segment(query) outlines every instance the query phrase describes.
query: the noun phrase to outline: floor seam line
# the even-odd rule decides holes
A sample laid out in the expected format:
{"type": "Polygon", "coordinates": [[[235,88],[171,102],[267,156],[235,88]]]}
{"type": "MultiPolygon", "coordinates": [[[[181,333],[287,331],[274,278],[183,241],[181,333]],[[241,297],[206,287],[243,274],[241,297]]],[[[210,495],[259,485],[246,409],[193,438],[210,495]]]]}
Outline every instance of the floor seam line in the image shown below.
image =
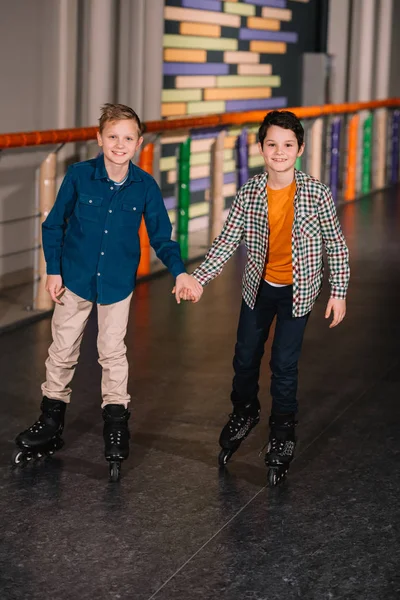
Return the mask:
{"type": "MultiPolygon", "coordinates": [[[[257,491],[257,493],[236,513],[195,552],[147,599],[151,600],[171,581],[215,538],[251,504],[262,492],[266,490],[269,486],[265,485],[257,491]]],[[[315,442],[319,440],[321,436],[325,434],[328,429],[333,425],[353,406],[358,402],[368,393],[376,387],[399,362],[396,358],[394,362],[380,378],[370,386],[362,392],[339,413],[322,431],[309,442],[306,447],[302,449],[300,453],[293,459],[292,464],[304,454],[315,442]]]]}

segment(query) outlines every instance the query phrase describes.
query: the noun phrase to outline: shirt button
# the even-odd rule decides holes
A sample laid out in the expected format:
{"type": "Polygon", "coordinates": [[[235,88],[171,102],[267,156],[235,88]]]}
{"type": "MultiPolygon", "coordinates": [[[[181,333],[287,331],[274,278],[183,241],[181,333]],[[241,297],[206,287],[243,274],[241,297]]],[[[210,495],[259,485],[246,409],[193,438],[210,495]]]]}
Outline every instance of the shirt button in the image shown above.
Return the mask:
{"type": "Polygon", "coordinates": [[[109,213],[112,213],[112,210],[110,208],[109,213]]]}
{"type": "Polygon", "coordinates": [[[100,273],[97,273],[98,276],[100,276],[100,273]]]}
{"type": "Polygon", "coordinates": [[[113,190],[115,188],[112,186],[111,185],[110,190],[113,190]]]}
{"type": "Polygon", "coordinates": [[[102,257],[104,254],[104,252],[101,252],[102,257]]]}
{"type": "Polygon", "coordinates": [[[89,202],[90,203],[94,202],[90,199],[89,202]]]}
{"type": "Polygon", "coordinates": [[[133,207],[133,210],[136,211],[136,207],[133,207]]]}
{"type": "Polygon", "coordinates": [[[109,233],[108,232],[108,230],[105,230],[105,234],[109,233]]]}

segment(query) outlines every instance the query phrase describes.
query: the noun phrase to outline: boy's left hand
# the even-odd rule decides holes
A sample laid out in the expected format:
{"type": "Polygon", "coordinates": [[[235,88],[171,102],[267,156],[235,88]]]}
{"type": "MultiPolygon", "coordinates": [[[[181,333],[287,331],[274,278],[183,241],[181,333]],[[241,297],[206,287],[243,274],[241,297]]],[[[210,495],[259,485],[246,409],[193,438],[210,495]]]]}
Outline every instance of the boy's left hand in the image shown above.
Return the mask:
{"type": "Polygon", "coordinates": [[[186,273],[182,273],[176,278],[176,282],[172,292],[175,296],[177,303],[180,304],[181,299],[187,300],[191,300],[193,302],[198,302],[203,292],[203,287],[193,276],[186,273]]]}
{"type": "Polygon", "coordinates": [[[327,307],[325,313],[325,318],[328,319],[333,311],[333,319],[329,326],[330,329],[336,326],[344,319],[346,312],[346,300],[340,299],[330,298],[328,302],[327,307]]]}

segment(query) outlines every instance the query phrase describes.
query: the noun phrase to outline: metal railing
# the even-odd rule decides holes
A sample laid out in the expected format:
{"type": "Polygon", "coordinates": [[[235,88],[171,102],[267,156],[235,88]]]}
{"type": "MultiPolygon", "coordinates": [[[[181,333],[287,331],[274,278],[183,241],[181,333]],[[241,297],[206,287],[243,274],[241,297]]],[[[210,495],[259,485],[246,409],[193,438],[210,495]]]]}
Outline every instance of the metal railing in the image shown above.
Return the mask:
{"type": "MultiPolygon", "coordinates": [[[[306,131],[306,152],[296,165],[329,185],[336,201],[351,201],[359,196],[399,182],[399,147],[400,97],[381,101],[289,108],[301,119],[306,131]]],[[[189,246],[191,134],[200,130],[215,133],[215,139],[211,150],[209,224],[208,242],[220,232],[223,223],[224,205],[223,184],[224,148],[233,146],[225,135],[235,128],[236,178],[238,187],[243,184],[255,168],[262,168],[262,159],[258,164],[256,156],[257,149],[256,128],[268,111],[252,111],[244,113],[233,113],[191,118],[179,118],[145,123],[145,143],[139,157],[139,165],[150,174],[154,171],[155,141],[174,132],[186,138],[180,145],[177,161],[176,192],[176,232],[184,260],[189,257],[189,246]]],[[[39,171],[39,209],[37,228],[37,239],[32,249],[35,253],[34,278],[34,308],[40,310],[52,309],[52,302],[44,289],[45,273],[45,262],[41,247],[41,224],[53,205],[56,195],[57,152],[67,143],[96,140],[97,127],[84,128],[0,134],[0,150],[33,146],[58,145],[41,164],[39,171]]],[[[149,275],[151,271],[150,250],[146,229],[143,222],[140,229],[141,257],[138,273],[139,277],[149,275]]]]}

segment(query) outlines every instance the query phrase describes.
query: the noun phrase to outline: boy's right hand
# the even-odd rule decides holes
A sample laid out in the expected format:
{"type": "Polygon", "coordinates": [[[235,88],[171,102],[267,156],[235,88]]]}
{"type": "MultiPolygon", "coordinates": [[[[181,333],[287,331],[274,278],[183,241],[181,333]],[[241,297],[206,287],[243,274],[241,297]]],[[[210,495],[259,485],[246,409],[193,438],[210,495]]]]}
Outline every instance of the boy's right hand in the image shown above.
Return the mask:
{"type": "Polygon", "coordinates": [[[45,289],[49,293],[51,297],[54,302],[61,305],[62,303],[58,298],[65,290],[63,284],[61,275],[48,275],[47,277],[45,289]]]}

